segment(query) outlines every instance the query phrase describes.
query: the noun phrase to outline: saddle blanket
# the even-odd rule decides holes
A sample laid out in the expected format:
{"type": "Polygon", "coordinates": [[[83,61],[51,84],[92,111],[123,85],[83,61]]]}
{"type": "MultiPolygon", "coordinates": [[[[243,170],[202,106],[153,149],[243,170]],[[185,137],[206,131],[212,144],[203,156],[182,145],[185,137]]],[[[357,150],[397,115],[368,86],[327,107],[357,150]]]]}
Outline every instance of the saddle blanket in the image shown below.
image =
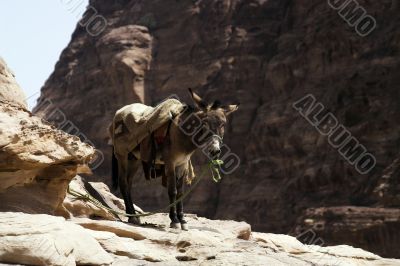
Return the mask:
{"type": "MultiPolygon", "coordinates": [[[[135,150],[142,141],[150,136],[156,130],[170,122],[170,121],[184,110],[185,105],[176,99],[167,99],[159,104],[155,107],[148,106],[140,103],[131,104],[123,107],[117,111],[110,129],[110,132],[112,143],[116,152],[122,154],[127,154],[135,150]]],[[[186,178],[188,183],[196,176],[190,159],[186,169],[187,173],[186,178]]]]}
{"type": "Polygon", "coordinates": [[[182,112],[185,106],[179,101],[175,99],[167,99],[155,107],[148,106],[143,104],[137,103],[125,106],[117,111],[113,121],[114,131],[113,141],[117,138],[128,133],[130,142],[124,144],[128,144],[130,149],[133,150],[145,138],[153,132],[170,121],[170,119],[182,112]]]}

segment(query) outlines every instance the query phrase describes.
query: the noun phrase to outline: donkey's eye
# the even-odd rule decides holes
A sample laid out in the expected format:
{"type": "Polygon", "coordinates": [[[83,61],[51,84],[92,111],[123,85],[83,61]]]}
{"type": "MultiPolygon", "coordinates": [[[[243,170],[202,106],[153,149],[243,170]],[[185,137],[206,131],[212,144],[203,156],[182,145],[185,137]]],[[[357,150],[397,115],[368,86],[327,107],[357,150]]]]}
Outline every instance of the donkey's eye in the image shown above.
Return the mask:
{"type": "Polygon", "coordinates": [[[225,123],[221,123],[223,124],[219,124],[221,125],[218,127],[223,128],[225,127],[225,123]]]}

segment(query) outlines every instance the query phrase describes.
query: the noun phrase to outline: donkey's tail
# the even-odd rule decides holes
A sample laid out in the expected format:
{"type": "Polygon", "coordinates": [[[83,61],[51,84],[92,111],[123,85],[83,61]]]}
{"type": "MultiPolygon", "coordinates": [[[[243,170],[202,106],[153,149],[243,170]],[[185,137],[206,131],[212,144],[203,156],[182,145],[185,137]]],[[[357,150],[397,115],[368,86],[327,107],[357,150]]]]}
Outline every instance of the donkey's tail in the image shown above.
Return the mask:
{"type": "Polygon", "coordinates": [[[117,189],[119,185],[118,178],[118,161],[116,157],[115,158],[114,150],[114,146],[112,149],[112,187],[115,191],[117,189]]]}

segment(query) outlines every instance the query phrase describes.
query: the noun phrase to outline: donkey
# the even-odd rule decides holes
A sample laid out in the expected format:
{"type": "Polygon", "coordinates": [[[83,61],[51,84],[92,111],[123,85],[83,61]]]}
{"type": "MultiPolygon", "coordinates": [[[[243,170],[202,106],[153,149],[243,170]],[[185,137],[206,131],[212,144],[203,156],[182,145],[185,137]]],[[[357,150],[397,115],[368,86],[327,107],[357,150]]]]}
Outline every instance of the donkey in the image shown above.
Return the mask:
{"type": "MultiPolygon", "coordinates": [[[[210,157],[217,158],[221,152],[221,145],[228,114],[229,115],[238,109],[238,105],[232,105],[222,106],[219,101],[209,104],[189,88],[190,95],[196,107],[188,106],[169,123],[167,132],[163,143],[157,152],[161,155],[164,173],[162,174],[166,177],[169,200],[171,204],[183,195],[184,191],[183,183],[188,171],[191,156],[199,146],[199,143],[195,142],[191,136],[184,132],[180,126],[183,122],[191,124],[195,124],[197,120],[200,124],[197,132],[206,133],[202,143],[207,143],[206,149],[210,157]]],[[[136,214],[135,209],[132,201],[131,194],[132,179],[140,166],[141,159],[137,157],[138,152],[133,151],[128,155],[119,153],[113,149],[112,167],[113,171],[113,182],[115,187],[118,186],[125,202],[126,210],[127,214],[136,214]]],[[[188,230],[187,223],[184,218],[182,200],[170,207],[169,216],[171,221],[170,228],[179,228],[179,225],[182,230],[188,230]]],[[[130,217],[127,222],[140,225],[140,217],[130,217]]]]}

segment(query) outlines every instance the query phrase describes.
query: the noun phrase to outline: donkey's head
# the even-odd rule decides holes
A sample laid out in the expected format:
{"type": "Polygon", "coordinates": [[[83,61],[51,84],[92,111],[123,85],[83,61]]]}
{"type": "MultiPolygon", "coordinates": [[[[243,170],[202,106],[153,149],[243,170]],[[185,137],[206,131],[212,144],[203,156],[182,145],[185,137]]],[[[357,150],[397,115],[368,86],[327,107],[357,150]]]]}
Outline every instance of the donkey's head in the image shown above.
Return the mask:
{"type": "Polygon", "coordinates": [[[208,143],[208,152],[212,158],[216,158],[221,152],[221,146],[224,134],[227,117],[232,113],[238,109],[239,104],[229,105],[221,105],[220,101],[215,101],[211,104],[203,100],[200,96],[195,93],[189,88],[189,91],[192,98],[197,109],[196,114],[201,121],[203,129],[206,129],[208,133],[207,141],[208,143]]]}

